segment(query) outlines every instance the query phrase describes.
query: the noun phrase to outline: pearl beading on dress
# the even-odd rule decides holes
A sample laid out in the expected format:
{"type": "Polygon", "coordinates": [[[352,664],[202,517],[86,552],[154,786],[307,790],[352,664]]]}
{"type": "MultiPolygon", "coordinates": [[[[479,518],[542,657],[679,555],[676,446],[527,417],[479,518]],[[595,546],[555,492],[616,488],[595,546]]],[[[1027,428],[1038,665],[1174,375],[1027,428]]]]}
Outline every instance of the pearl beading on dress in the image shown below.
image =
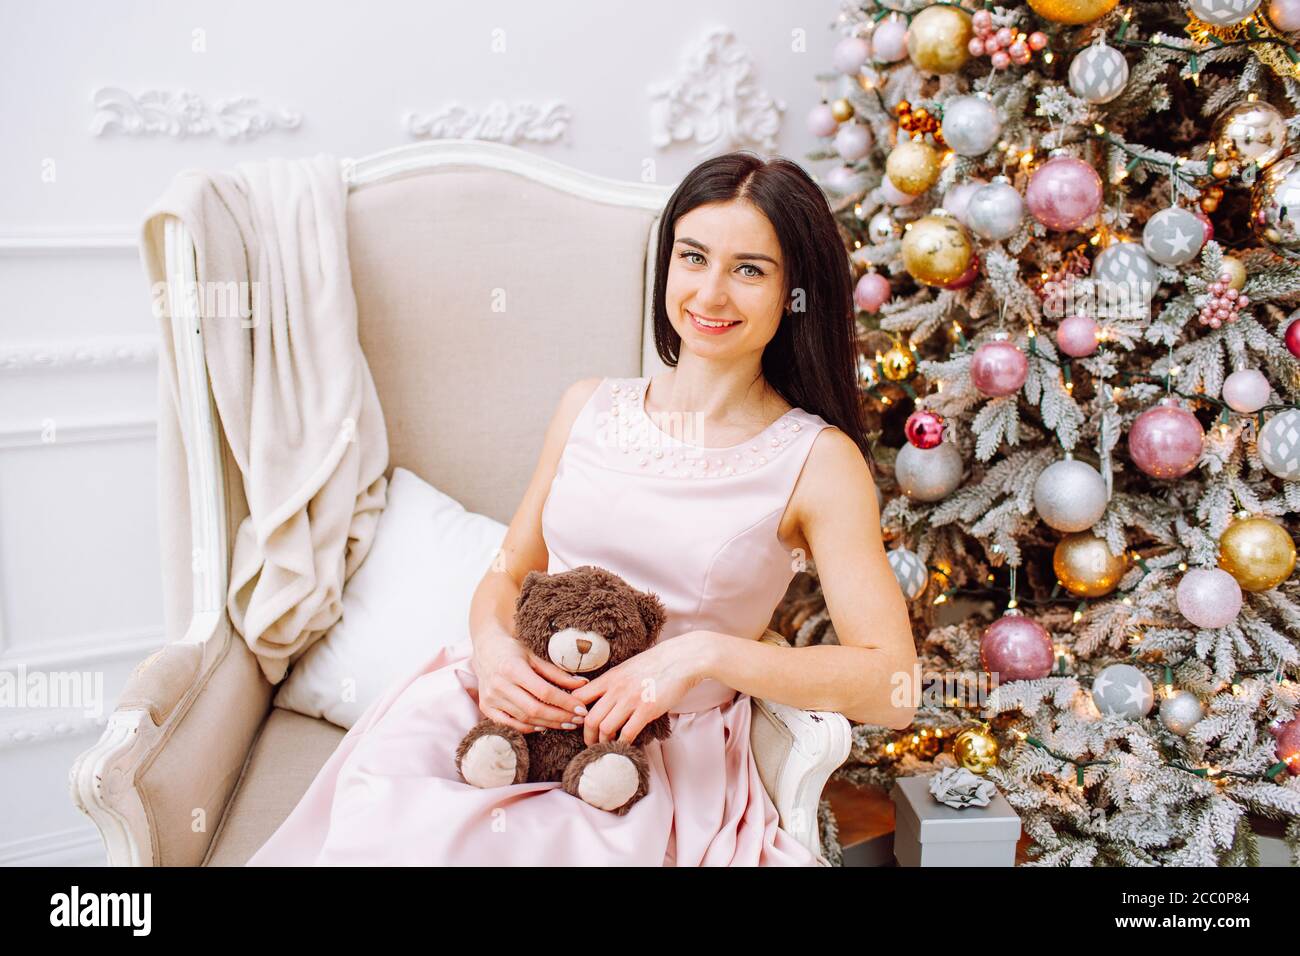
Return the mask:
{"type": "Polygon", "coordinates": [[[657,427],[643,408],[644,393],[649,387],[649,378],[617,380],[610,384],[610,408],[597,414],[595,422],[599,443],[611,452],[610,457],[628,470],[682,478],[720,478],[747,473],[772,461],[792,443],[802,428],[793,409],[748,442],[726,448],[710,449],[685,442],[657,427]]]}

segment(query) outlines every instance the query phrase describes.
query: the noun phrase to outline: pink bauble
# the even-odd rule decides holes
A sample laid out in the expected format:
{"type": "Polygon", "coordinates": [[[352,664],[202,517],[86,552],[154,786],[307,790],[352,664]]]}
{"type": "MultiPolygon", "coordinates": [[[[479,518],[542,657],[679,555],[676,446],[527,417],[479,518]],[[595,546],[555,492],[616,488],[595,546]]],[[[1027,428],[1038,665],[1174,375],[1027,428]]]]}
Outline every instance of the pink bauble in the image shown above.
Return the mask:
{"type": "Polygon", "coordinates": [[[918,449],[927,450],[938,446],[942,440],[945,426],[943,418],[933,411],[921,409],[913,412],[906,421],[904,430],[907,440],[918,449]]]}
{"type": "Polygon", "coordinates": [[[1236,620],[1242,606],[1242,592],[1240,586],[1230,573],[1219,568],[1198,568],[1187,571],[1179,583],[1176,592],[1176,602],[1180,612],[1189,622],[1200,628],[1214,629],[1224,627],[1236,620]]]}
{"type": "Polygon", "coordinates": [[[1025,193],[1025,202],[1031,214],[1048,228],[1059,231],[1070,231],[1083,224],[1096,214],[1102,202],[1102,182],[1096,170],[1086,162],[1069,156],[1059,156],[1050,159],[1033,172],[1025,193]]]}
{"type": "Polygon", "coordinates": [[[905,193],[895,187],[887,176],[882,176],[878,189],[882,198],[888,204],[897,206],[910,204],[916,200],[918,196],[905,193]]]}
{"type": "Polygon", "coordinates": [[[950,187],[944,195],[942,207],[952,213],[957,220],[969,228],[969,224],[966,219],[966,214],[971,197],[982,185],[987,185],[986,181],[975,179],[950,187]]]}
{"type": "Polygon", "coordinates": [[[826,181],[829,188],[837,193],[846,194],[860,191],[864,184],[864,176],[847,165],[841,165],[832,168],[827,174],[826,181]]]}
{"type": "Polygon", "coordinates": [[[1011,64],[1011,58],[1008,53],[1002,50],[996,50],[990,57],[990,61],[993,68],[999,70],[1005,69],[1011,64]]]}
{"type": "Polygon", "coordinates": [[[872,36],[873,57],[878,62],[890,63],[899,62],[907,56],[907,26],[905,21],[896,17],[891,17],[878,24],[872,36]]]}
{"type": "Polygon", "coordinates": [[[962,275],[948,283],[942,283],[939,287],[950,290],[956,290],[968,287],[978,278],[979,272],[979,261],[978,256],[973,255],[970,264],[967,269],[962,275]]]}
{"type": "Polygon", "coordinates": [[[1268,403],[1271,387],[1266,377],[1257,369],[1242,369],[1234,372],[1227,377],[1222,386],[1221,395],[1224,402],[1235,411],[1244,414],[1254,413],[1268,403]]]}
{"type": "Polygon", "coordinates": [[[1300,319],[1292,321],[1285,330],[1285,343],[1288,350],[1294,357],[1300,358],[1300,319]]]}
{"type": "Polygon", "coordinates": [[[891,289],[890,284],[884,276],[878,273],[871,272],[863,275],[856,285],[854,294],[855,302],[860,309],[870,313],[876,313],[891,296],[891,289]]]}
{"type": "Polygon", "coordinates": [[[1098,346],[1098,325],[1091,317],[1083,315],[1072,315],[1064,319],[1057,328],[1056,340],[1059,350],[1070,357],[1081,358],[1094,354],[1098,346]]]}
{"type": "Polygon", "coordinates": [[[833,135],[836,131],[839,125],[833,114],[829,105],[824,102],[813,107],[808,116],[807,125],[809,132],[813,135],[819,137],[825,137],[833,135]]]}
{"type": "Polygon", "coordinates": [[[1292,32],[1300,30],[1300,0],[1271,0],[1268,6],[1267,13],[1268,18],[1279,31],[1286,32],[1292,32]]]}
{"type": "Polygon", "coordinates": [[[1300,717],[1291,720],[1282,726],[1276,736],[1276,754],[1279,760],[1286,761],[1288,772],[1292,775],[1300,775],[1300,717]]]}
{"type": "Polygon", "coordinates": [[[982,34],[992,31],[993,22],[991,11],[984,9],[980,9],[975,11],[972,15],[972,24],[973,28],[977,33],[982,34]]]}
{"type": "Polygon", "coordinates": [[[1194,215],[1202,224],[1204,235],[1204,242],[1208,242],[1213,239],[1214,233],[1214,227],[1212,222],[1208,216],[1204,211],[1198,209],[1194,211],[1194,215]]]}
{"type": "Polygon", "coordinates": [[[976,350],[971,363],[971,381],[979,392],[992,397],[1009,395],[1018,390],[1026,381],[1028,366],[1027,356],[1008,340],[995,340],[980,345],[976,350]]]}
{"type": "Polygon", "coordinates": [[[988,625],[980,639],[980,664],[988,674],[996,676],[999,681],[1042,679],[1050,673],[1054,663],[1054,651],[1049,634],[1041,625],[1024,615],[1009,614],[988,625]]]}
{"type": "Polygon", "coordinates": [[[873,137],[871,131],[864,123],[849,123],[840,127],[833,141],[834,150],[847,162],[854,162],[863,158],[870,152],[873,144],[873,137]]]}
{"type": "Polygon", "coordinates": [[[837,43],[832,54],[832,64],[836,70],[847,75],[852,76],[858,73],[871,55],[871,47],[867,40],[860,37],[846,37],[837,43]]]}
{"type": "Polygon", "coordinates": [[[1133,461],[1144,473],[1157,478],[1178,478],[1195,469],[1203,450],[1204,432],[1199,422],[1191,412],[1174,404],[1162,403],[1140,414],[1129,429],[1128,450],[1133,461]]]}
{"type": "Polygon", "coordinates": [[[971,38],[968,44],[968,50],[971,55],[975,57],[980,57],[986,54],[986,50],[984,40],[977,36],[971,38]]]}
{"type": "Polygon", "coordinates": [[[1035,51],[1040,51],[1047,47],[1049,43],[1049,37],[1044,33],[1040,31],[1036,31],[1030,34],[1028,40],[1030,48],[1035,51]]]}

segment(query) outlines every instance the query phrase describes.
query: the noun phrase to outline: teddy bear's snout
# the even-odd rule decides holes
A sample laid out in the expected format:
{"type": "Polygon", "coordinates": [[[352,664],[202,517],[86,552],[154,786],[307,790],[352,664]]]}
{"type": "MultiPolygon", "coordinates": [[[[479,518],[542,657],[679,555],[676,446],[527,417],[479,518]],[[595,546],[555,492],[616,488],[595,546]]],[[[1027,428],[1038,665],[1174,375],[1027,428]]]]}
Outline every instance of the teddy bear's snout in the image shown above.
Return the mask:
{"type": "Polygon", "coordinates": [[[548,654],[553,663],[571,673],[578,673],[598,669],[609,661],[611,648],[608,640],[598,633],[570,628],[566,628],[553,634],[548,643],[548,654]]]}

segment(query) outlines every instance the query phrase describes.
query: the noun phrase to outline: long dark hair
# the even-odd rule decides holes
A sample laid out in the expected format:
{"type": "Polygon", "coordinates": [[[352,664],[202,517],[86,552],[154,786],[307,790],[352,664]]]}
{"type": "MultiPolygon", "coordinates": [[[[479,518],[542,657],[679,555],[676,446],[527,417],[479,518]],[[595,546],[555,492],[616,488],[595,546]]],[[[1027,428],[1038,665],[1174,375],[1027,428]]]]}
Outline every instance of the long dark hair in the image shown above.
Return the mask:
{"type": "Polygon", "coordinates": [[[804,290],[803,312],[786,312],[761,358],[763,377],[789,404],[818,415],[847,434],[859,447],[869,465],[874,468],[859,389],[853,283],[847,256],[825,194],[799,165],[781,156],[765,160],[751,151],[737,151],[704,161],[689,172],[669,198],[660,221],[653,298],[655,345],[660,359],[671,368],[678,364],[681,340],[666,314],[665,293],[677,219],[702,204],[742,199],[751,202],[770,220],[778,239],[785,262],[786,287],[782,296],[787,303],[793,290],[804,290]]]}

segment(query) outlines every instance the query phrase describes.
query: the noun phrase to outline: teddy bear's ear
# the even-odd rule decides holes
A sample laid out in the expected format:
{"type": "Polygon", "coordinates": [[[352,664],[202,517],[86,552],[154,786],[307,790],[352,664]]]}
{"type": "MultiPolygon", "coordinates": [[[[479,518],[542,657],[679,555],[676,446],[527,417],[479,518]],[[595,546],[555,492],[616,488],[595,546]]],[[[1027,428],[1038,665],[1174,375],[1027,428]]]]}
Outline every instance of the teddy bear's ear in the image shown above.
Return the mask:
{"type": "Polygon", "coordinates": [[[534,586],[538,583],[548,578],[549,574],[536,570],[530,570],[526,575],[521,585],[519,596],[517,600],[515,608],[517,613],[522,608],[534,586]]]}
{"type": "Polygon", "coordinates": [[[652,641],[657,637],[666,620],[666,609],[656,594],[645,592],[638,592],[636,599],[639,612],[644,624],[647,636],[652,641]]]}

